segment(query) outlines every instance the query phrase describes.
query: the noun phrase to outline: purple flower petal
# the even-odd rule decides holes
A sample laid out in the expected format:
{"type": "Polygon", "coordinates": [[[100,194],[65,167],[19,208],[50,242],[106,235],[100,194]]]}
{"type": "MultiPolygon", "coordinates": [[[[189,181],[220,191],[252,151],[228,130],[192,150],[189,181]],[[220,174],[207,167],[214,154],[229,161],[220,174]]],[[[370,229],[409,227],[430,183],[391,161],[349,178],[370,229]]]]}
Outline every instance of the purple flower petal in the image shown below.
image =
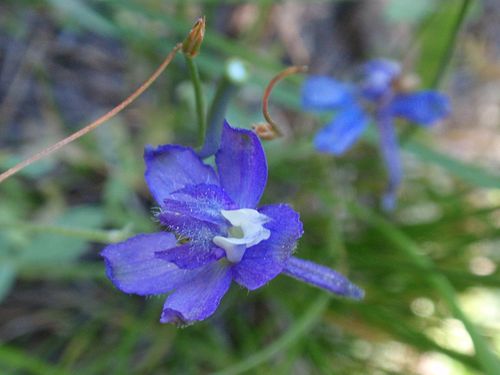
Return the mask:
{"type": "Polygon", "coordinates": [[[215,261],[220,259],[225,256],[224,250],[217,247],[211,242],[204,243],[200,245],[200,242],[194,242],[186,244],[162,251],[156,252],[157,257],[167,262],[170,262],[183,269],[194,269],[215,261]]]}
{"type": "Polygon", "coordinates": [[[199,270],[197,274],[190,282],[183,285],[176,289],[166,300],[160,321],[163,323],[170,323],[187,324],[206,319],[214,313],[223,297],[227,291],[231,283],[230,267],[219,262],[215,262],[199,270]]]}
{"type": "Polygon", "coordinates": [[[339,155],[345,152],[361,135],[365,129],[368,123],[368,119],[362,110],[357,105],[353,105],[340,111],[333,120],[317,133],[314,142],[316,148],[320,151],[339,155]]]}
{"type": "Polygon", "coordinates": [[[233,276],[235,281],[241,285],[251,290],[257,289],[278,275],[283,269],[288,259],[295,248],[297,241],[303,233],[302,224],[299,218],[299,214],[286,204],[263,206],[258,211],[272,219],[263,226],[271,231],[271,235],[269,239],[247,249],[241,261],[233,266],[233,276]]]}
{"type": "Polygon", "coordinates": [[[168,249],[176,246],[177,241],[174,235],[169,233],[154,233],[150,234],[141,234],[119,243],[108,245],[101,253],[105,260],[106,266],[106,273],[109,278],[117,288],[127,293],[132,293],[142,295],[149,295],[165,293],[173,289],[191,277],[190,271],[181,270],[173,264],[155,257],[155,252],[168,249]]]}
{"type": "Polygon", "coordinates": [[[156,215],[161,224],[165,226],[168,230],[173,232],[179,236],[183,240],[188,240],[198,242],[211,242],[213,237],[220,234],[221,229],[220,225],[200,220],[184,215],[179,214],[168,206],[169,210],[163,211],[156,215]]]}
{"type": "Polygon", "coordinates": [[[225,122],[222,137],[221,146],[215,157],[221,185],[226,192],[239,208],[254,208],[258,203],[266,185],[267,177],[267,164],[263,148],[257,136],[251,131],[240,129],[234,129],[225,122]]]}
{"type": "Polygon", "coordinates": [[[345,277],[339,273],[329,268],[310,261],[303,260],[295,257],[290,257],[283,272],[287,275],[317,287],[321,288],[339,295],[355,299],[362,299],[364,295],[364,291],[352,283],[345,277]]]}
{"type": "Polygon", "coordinates": [[[181,241],[188,241],[181,248],[172,248],[165,251],[158,251],[157,256],[165,261],[171,261],[181,268],[196,268],[215,259],[219,259],[220,249],[213,242],[214,237],[221,234],[221,227],[215,224],[197,220],[188,216],[177,215],[171,212],[162,212],[159,216],[161,222],[170,230],[177,234],[181,241]]]}
{"type": "Polygon", "coordinates": [[[412,93],[396,95],[390,105],[390,110],[393,115],[402,117],[412,122],[426,126],[431,125],[437,121],[449,115],[451,107],[448,97],[436,91],[429,90],[412,93]]]}
{"type": "Polygon", "coordinates": [[[168,198],[171,193],[175,191],[183,188],[187,185],[196,185],[201,183],[218,185],[218,180],[214,171],[211,167],[204,165],[192,149],[186,147],[174,145],[162,145],[155,149],[150,146],[146,147],[144,153],[144,158],[146,166],[145,178],[151,192],[157,203],[161,206],[164,200],[168,198]]]}
{"type": "Polygon", "coordinates": [[[353,98],[349,86],[336,80],[326,76],[310,76],[304,83],[302,87],[302,107],[306,110],[333,110],[343,106],[348,105],[353,102],[353,98]]]}
{"type": "Polygon", "coordinates": [[[223,250],[218,248],[213,242],[214,236],[227,234],[229,223],[221,214],[221,210],[228,210],[237,208],[221,187],[214,185],[201,184],[197,185],[190,185],[173,193],[165,200],[161,211],[157,216],[161,223],[176,234],[189,241],[187,244],[157,253],[161,259],[171,262],[182,268],[196,268],[213,261],[221,258],[224,254],[223,250]]]}
{"type": "Polygon", "coordinates": [[[379,129],[379,135],[380,147],[387,171],[389,180],[388,186],[382,201],[383,207],[385,210],[390,211],[394,210],[396,203],[397,192],[401,183],[403,172],[399,154],[398,142],[393,122],[388,114],[381,114],[377,120],[377,125],[379,129]]]}
{"type": "Polygon", "coordinates": [[[216,185],[200,184],[198,185],[190,185],[169,195],[169,198],[164,200],[162,210],[159,216],[163,224],[168,226],[169,222],[166,218],[172,216],[185,218],[188,221],[197,220],[215,224],[226,227],[227,223],[226,219],[221,215],[221,210],[225,210],[238,209],[232,201],[222,189],[216,185]]]}

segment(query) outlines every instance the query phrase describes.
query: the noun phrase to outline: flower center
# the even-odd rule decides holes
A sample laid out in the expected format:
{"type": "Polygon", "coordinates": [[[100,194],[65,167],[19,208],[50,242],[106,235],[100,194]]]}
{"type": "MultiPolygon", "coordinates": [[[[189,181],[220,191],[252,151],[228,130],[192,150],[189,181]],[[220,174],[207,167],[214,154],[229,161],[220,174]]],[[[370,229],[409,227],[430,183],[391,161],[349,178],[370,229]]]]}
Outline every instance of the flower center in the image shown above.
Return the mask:
{"type": "Polygon", "coordinates": [[[266,240],[270,237],[271,233],[269,229],[263,227],[264,224],[270,221],[270,218],[253,209],[239,209],[235,210],[221,210],[222,216],[228,220],[233,226],[228,229],[228,237],[218,236],[213,237],[213,241],[216,245],[225,250],[227,259],[233,263],[239,262],[242,258],[246,249],[259,243],[264,240],[266,240]]]}

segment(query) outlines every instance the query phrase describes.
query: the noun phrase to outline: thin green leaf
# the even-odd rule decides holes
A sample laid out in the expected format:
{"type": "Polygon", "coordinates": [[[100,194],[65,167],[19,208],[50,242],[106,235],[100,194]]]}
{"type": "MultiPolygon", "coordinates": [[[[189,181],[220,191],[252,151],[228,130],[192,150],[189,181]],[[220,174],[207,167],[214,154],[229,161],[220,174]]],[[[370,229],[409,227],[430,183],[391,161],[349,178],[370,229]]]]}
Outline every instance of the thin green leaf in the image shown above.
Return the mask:
{"type": "Polygon", "coordinates": [[[1,260],[0,267],[0,304],[7,295],[8,295],[14,283],[16,275],[16,268],[14,263],[6,260],[1,260]]]}
{"type": "Polygon", "coordinates": [[[0,347],[0,366],[10,368],[17,373],[27,373],[17,371],[27,370],[29,374],[46,375],[67,375],[68,373],[39,359],[34,354],[29,354],[19,349],[9,346],[4,345],[0,347]]]}
{"type": "Polygon", "coordinates": [[[242,373],[256,367],[269,360],[278,353],[291,345],[298,340],[317,323],[327,306],[330,296],[327,294],[321,294],[309,307],[301,318],[295,322],[295,324],[287,330],[287,332],[263,349],[250,355],[238,363],[214,374],[219,375],[234,375],[242,373]]]}
{"type": "Polygon", "coordinates": [[[500,175],[494,175],[477,166],[465,163],[430,148],[416,141],[410,140],[402,147],[406,150],[412,153],[424,162],[430,162],[443,168],[454,175],[473,185],[485,188],[500,188],[500,175]]]}
{"type": "Polygon", "coordinates": [[[71,19],[87,29],[108,36],[114,36],[118,35],[118,30],[113,23],[95,11],[84,2],[77,0],[48,0],[49,3],[58,11],[70,19],[71,19]]]}
{"type": "Polygon", "coordinates": [[[368,223],[372,226],[398,249],[421,270],[427,274],[427,278],[430,284],[437,290],[448,305],[450,309],[457,319],[461,320],[468,332],[474,345],[477,359],[485,373],[490,374],[494,374],[500,367],[500,360],[493,352],[484,338],[479,333],[475,326],[464,313],[458,303],[453,286],[444,275],[436,271],[432,262],[416,244],[390,222],[372,211],[355,203],[353,203],[348,206],[352,214],[368,223]]]}

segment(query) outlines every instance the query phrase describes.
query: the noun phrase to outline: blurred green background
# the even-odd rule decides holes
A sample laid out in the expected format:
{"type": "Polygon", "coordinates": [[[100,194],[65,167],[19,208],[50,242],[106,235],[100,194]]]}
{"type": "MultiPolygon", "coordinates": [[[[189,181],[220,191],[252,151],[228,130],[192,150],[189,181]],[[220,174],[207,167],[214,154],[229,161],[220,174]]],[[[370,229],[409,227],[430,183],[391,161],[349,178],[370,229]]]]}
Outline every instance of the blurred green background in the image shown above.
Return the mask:
{"type": "Polygon", "coordinates": [[[394,58],[420,75],[423,87],[436,87],[452,96],[454,115],[431,130],[413,130],[410,124],[399,125],[406,174],[396,212],[387,215],[378,209],[387,178],[372,132],[341,159],[315,153],[310,141],[324,119],[299,111],[300,77],[291,77],[278,85],[271,97],[271,113],[286,133],[283,138],[265,143],[271,174],[262,203],[287,201],[300,213],[306,230],[297,250],[299,255],[338,269],[367,291],[365,301],[342,300],[283,276],[252,293],[234,286],[210,320],[182,329],[158,323],[163,299],[123,295],[106,279],[99,253],[106,243],[122,240],[133,234],[159,230],[151,214],[153,203],[143,180],[142,150],[145,144],[175,143],[196,146],[197,132],[193,91],[183,58],[179,55],[146,95],[102,127],[0,185],[0,374],[343,374],[500,374],[500,274],[497,268],[500,238],[500,3],[495,0],[476,1],[450,0],[295,1],[69,0],[25,1],[3,0],[0,4],[0,171],[93,121],[132,92],[155,68],[171,48],[185,37],[198,16],[207,15],[207,34],[197,60],[208,101],[212,96],[228,58],[244,59],[250,71],[249,80],[232,96],[227,116],[232,125],[247,128],[262,120],[260,103],[266,83],[286,65],[309,64],[311,71],[347,80],[357,76],[362,62],[374,57],[394,58]]]}

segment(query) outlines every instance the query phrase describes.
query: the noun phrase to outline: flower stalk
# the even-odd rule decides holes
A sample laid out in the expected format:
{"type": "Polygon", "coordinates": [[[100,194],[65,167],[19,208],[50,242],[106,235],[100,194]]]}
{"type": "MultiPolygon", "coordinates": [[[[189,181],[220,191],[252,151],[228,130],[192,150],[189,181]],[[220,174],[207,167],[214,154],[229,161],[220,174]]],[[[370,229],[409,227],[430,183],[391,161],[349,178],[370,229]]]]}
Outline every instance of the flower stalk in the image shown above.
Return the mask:
{"type": "Polygon", "coordinates": [[[206,130],[205,107],[204,97],[201,80],[197,66],[193,58],[184,54],[186,63],[193,86],[195,97],[195,104],[197,117],[198,127],[198,136],[199,144],[203,144],[204,142],[206,130]]]}
{"type": "Polygon", "coordinates": [[[200,157],[205,158],[215,154],[219,148],[220,144],[224,120],[229,102],[240,85],[242,85],[248,78],[248,71],[246,66],[242,60],[232,58],[225,65],[224,73],[217,86],[216,91],[207,116],[207,126],[205,134],[204,142],[198,153],[200,157]]]}

